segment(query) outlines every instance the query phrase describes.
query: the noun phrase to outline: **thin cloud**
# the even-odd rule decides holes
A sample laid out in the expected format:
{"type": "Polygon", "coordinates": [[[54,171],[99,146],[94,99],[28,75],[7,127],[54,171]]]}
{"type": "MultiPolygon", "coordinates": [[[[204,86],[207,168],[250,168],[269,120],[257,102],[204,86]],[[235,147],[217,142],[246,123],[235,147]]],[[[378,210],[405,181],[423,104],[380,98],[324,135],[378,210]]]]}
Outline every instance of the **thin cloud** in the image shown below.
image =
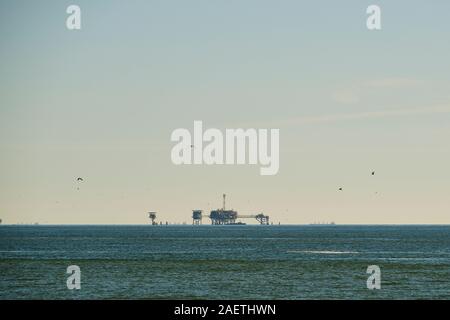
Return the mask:
{"type": "Polygon", "coordinates": [[[360,100],[356,90],[350,89],[340,89],[332,93],[332,100],[338,103],[345,104],[354,104],[359,102],[360,100]]]}
{"type": "Polygon", "coordinates": [[[312,116],[306,116],[282,120],[271,125],[295,125],[317,123],[330,123],[342,121],[347,121],[365,119],[371,119],[393,117],[411,116],[424,115],[437,114],[450,113],[450,106],[435,106],[437,107],[401,109],[391,110],[372,111],[352,113],[342,114],[332,114],[312,116]]]}
{"type": "Polygon", "coordinates": [[[367,82],[366,85],[367,87],[376,88],[407,88],[416,87],[422,85],[423,83],[422,81],[415,78],[399,77],[394,77],[390,78],[385,78],[377,79],[367,82]]]}
{"type": "Polygon", "coordinates": [[[374,90],[379,90],[383,89],[387,90],[394,89],[403,89],[416,88],[423,85],[425,83],[423,81],[415,78],[407,77],[386,77],[384,78],[380,78],[367,81],[363,81],[359,83],[356,83],[346,88],[339,88],[331,93],[331,99],[335,102],[341,104],[355,104],[360,102],[362,96],[374,90]]]}

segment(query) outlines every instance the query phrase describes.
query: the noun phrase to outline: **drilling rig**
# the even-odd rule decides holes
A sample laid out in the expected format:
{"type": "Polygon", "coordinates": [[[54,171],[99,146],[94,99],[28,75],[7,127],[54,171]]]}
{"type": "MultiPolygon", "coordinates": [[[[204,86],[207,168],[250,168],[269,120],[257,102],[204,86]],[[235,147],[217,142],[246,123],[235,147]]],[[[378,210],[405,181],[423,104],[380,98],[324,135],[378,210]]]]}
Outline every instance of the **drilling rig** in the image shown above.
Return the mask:
{"type": "MultiPolygon", "coordinates": [[[[242,218],[251,218],[255,219],[262,225],[269,225],[269,216],[265,215],[262,213],[251,215],[239,215],[237,211],[231,210],[226,210],[226,194],[223,194],[223,207],[219,209],[213,210],[209,213],[211,214],[207,217],[211,219],[211,225],[245,225],[245,223],[240,222],[236,222],[237,219],[242,218]]],[[[193,210],[192,219],[193,217],[193,224],[197,225],[201,224],[202,218],[202,210],[193,210]]]]}

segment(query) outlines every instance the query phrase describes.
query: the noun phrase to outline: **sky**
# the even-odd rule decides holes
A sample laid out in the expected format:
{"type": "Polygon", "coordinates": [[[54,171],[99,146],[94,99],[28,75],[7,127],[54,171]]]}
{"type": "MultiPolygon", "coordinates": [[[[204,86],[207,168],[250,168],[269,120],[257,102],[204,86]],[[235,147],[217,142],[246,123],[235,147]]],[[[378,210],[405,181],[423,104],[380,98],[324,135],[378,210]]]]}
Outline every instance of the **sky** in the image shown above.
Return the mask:
{"type": "Polygon", "coordinates": [[[0,218],[4,223],[79,224],[148,224],[147,211],[157,211],[159,221],[191,223],[191,209],[210,210],[221,206],[222,194],[227,193],[227,206],[245,214],[265,212],[274,223],[296,224],[331,221],[342,224],[450,224],[450,41],[450,1],[322,1],[211,0],[173,1],[32,1],[0,0],[0,218]],[[174,165],[171,161],[171,132],[179,127],[192,130],[194,120],[202,120],[205,128],[280,128],[280,169],[276,176],[261,176],[257,165],[174,165]],[[371,3],[381,6],[382,30],[370,32],[366,26],[366,9],[371,3]],[[81,7],[81,30],[67,30],[66,9],[71,3],[81,7]]]}

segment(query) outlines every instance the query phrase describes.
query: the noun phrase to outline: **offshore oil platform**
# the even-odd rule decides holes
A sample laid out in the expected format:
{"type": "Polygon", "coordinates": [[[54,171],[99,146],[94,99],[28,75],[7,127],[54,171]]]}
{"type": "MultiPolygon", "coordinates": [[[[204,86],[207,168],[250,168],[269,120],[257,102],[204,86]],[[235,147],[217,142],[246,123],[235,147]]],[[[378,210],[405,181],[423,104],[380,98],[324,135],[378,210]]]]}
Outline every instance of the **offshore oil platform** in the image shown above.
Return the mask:
{"type": "MultiPolygon", "coordinates": [[[[245,218],[251,218],[255,219],[262,225],[269,225],[269,216],[263,214],[263,213],[252,215],[239,215],[237,211],[231,210],[226,210],[226,194],[223,194],[223,207],[220,209],[212,210],[209,216],[205,216],[210,218],[212,225],[246,225],[242,222],[236,222],[237,219],[245,218]]],[[[203,214],[203,210],[193,210],[192,218],[193,220],[193,225],[198,225],[202,224],[203,214]]]]}

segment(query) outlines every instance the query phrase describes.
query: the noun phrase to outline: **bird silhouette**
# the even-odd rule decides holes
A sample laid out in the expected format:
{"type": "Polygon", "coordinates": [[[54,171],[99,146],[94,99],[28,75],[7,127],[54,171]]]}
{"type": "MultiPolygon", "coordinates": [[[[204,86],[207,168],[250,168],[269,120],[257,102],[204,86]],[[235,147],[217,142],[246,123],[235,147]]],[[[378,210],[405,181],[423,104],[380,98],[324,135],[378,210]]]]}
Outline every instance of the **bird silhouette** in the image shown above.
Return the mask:
{"type": "Polygon", "coordinates": [[[84,181],[83,178],[79,177],[78,176],[77,181],[84,181]]]}
{"type": "Polygon", "coordinates": [[[340,186],[339,191],[342,191],[344,189],[341,187],[340,186]]]}
{"type": "Polygon", "coordinates": [[[375,171],[372,171],[371,175],[372,173],[372,176],[375,175],[375,171]]]}

